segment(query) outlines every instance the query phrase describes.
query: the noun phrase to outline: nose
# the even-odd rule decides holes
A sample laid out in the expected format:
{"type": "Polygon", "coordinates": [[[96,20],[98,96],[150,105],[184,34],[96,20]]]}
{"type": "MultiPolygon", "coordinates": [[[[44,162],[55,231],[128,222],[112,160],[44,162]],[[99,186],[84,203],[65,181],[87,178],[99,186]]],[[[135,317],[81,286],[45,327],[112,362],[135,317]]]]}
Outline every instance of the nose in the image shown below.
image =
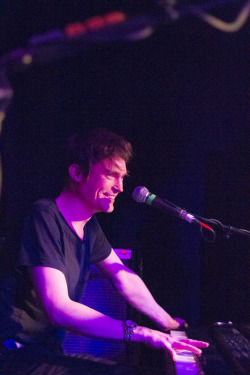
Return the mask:
{"type": "Polygon", "coordinates": [[[117,178],[115,183],[115,187],[114,187],[118,193],[123,192],[123,178],[117,178]]]}

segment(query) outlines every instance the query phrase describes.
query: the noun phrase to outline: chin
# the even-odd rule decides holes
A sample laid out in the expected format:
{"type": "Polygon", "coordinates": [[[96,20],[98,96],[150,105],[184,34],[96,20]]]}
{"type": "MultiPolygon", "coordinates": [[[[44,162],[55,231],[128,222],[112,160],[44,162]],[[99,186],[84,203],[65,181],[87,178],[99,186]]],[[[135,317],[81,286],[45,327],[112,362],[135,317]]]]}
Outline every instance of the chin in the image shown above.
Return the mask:
{"type": "Polygon", "coordinates": [[[99,212],[110,213],[114,211],[114,206],[112,205],[102,205],[104,206],[100,207],[99,211],[98,209],[99,212]]]}
{"type": "Polygon", "coordinates": [[[110,213],[114,211],[114,207],[113,206],[111,207],[104,212],[109,213],[110,213]]]}

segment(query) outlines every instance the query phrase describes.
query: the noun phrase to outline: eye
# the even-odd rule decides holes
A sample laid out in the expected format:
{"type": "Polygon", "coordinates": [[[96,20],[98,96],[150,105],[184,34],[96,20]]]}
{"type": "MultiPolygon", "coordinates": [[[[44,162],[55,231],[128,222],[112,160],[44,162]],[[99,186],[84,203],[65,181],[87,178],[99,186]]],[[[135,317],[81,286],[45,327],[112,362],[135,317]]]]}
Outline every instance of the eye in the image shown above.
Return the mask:
{"type": "Polygon", "coordinates": [[[109,179],[115,178],[115,176],[114,172],[108,171],[106,173],[106,177],[109,179]]]}

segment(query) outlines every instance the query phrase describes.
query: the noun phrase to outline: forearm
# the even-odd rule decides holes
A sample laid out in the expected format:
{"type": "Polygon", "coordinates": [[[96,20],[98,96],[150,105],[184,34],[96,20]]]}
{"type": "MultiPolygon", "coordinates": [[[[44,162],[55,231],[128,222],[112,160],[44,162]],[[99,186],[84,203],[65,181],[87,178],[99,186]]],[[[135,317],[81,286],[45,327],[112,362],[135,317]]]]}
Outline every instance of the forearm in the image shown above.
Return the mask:
{"type": "Polygon", "coordinates": [[[63,327],[67,330],[86,336],[93,337],[123,340],[123,330],[122,326],[121,321],[114,319],[103,314],[87,306],[73,301],[69,299],[63,306],[58,305],[53,307],[53,308],[48,314],[50,320],[52,324],[63,327]]]}
{"type": "MultiPolygon", "coordinates": [[[[68,299],[67,303],[62,306],[55,309],[52,314],[54,323],[64,327],[69,330],[86,336],[110,339],[123,340],[124,336],[124,332],[122,324],[122,321],[111,318],[84,305],[79,304],[68,299]]],[[[151,347],[166,350],[170,352],[174,358],[176,349],[185,350],[190,350],[198,354],[202,353],[199,347],[207,347],[207,343],[191,340],[184,339],[182,340],[176,340],[169,335],[146,327],[137,326],[134,330],[131,336],[131,341],[141,342],[151,347]]]]}
{"type": "Polygon", "coordinates": [[[150,292],[145,284],[140,277],[136,274],[129,270],[129,273],[120,274],[119,278],[114,282],[114,286],[115,286],[117,290],[129,304],[147,316],[154,321],[161,327],[165,329],[178,328],[178,323],[157,303],[150,292]]]}
{"type": "MultiPolygon", "coordinates": [[[[62,306],[54,307],[50,312],[49,318],[51,323],[81,335],[98,338],[107,339],[124,340],[124,332],[122,322],[121,320],[114,319],[86,306],[68,299],[67,303],[62,306]]],[[[142,342],[150,344],[150,340],[152,340],[152,335],[154,331],[146,327],[137,326],[133,333],[131,340],[132,341],[142,342]]]]}

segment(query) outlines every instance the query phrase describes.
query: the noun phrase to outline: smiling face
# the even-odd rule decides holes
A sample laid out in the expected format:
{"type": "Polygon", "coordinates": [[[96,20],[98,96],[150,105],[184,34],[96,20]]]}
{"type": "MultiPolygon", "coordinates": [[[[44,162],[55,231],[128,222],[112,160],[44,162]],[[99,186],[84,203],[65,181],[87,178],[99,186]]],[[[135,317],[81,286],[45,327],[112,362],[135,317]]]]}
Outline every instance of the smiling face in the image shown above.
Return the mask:
{"type": "Polygon", "coordinates": [[[114,204],[116,196],[123,191],[123,179],[127,174],[126,164],[124,160],[119,157],[115,157],[110,159],[105,159],[98,162],[91,166],[89,174],[86,178],[82,176],[77,189],[77,195],[91,215],[100,212],[112,212],[114,209],[114,204]]]}

